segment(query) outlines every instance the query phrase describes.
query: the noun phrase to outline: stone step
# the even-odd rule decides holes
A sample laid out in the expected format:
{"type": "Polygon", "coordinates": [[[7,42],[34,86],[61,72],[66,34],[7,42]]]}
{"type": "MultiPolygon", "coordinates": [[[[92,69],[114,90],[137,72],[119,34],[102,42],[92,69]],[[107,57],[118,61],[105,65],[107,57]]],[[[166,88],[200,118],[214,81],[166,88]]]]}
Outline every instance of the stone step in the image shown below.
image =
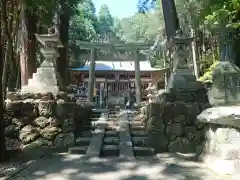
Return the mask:
{"type": "Polygon", "coordinates": [[[90,119],[97,120],[102,116],[99,114],[90,114],[90,119]]]}
{"type": "Polygon", "coordinates": [[[38,67],[36,73],[33,74],[50,74],[54,72],[55,74],[55,70],[51,67],[43,67],[45,68],[41,67],[39,69],[38,67]]]}
{"type": "Polygon", "coordinates": [[[130,123],[132,127],[137,126],[142,126],[142,122],[141,121],[137,121],[131,122],[130,120],[130,123]]]}
{"type": "Polygon", "coordinates": [[[39,81],[45,80],[48,79],[46,80],[53,79],[57,80],[57,79],[55,74],[33,74],[33,78],[31,78],[39,81]]]}
{"type": "Polygon", "coordinates": [[[75,140],[77,145],[80,146],[88,146],[90,142],[91,138],[92,137],[77,137],[79,138],[75,138],[77,139],[75,140]]]}
{"type": "Polygon", "coordinates": [[[141,131],[145,129],[146,128],[142,125],[133,125],[129,128],[133,131],[141,131]]]}
{"type": "Polygon", "coordinates": [[[118,121],[120,119],[117,117],[111,117],[113,118],[108,118],[108,121],[118,121]]]}
{"type": "Polygon", "coordinates": [[[111,120],[115,119],[118,119],[118,115],[114,114],[108,114],[108,119],[113,119],[111,120]]]}
{"type": "Polygon", "coordinates": [[[102,149],[101,156],[105,157],[110,156],[119,156],[120,150],[119,151],[119,146],[117,145],[104,145],[102,149]]]}
{"type": "Polygon", "coordinates": [[[107,131],[116,131],[117,129],[117,127],[112,126],[108,126],[104,129],[107,131]]]}
{"type": "Polygon", "coordinates": [[[32,84],[28,83],[30,84],[23,86],[22,85],[21,92],[28,93],[44,93],[48,92],[57,93],[59,92],[59,87],[57,86],[45,86],[41,84],[34,82],[32,84]]]}
{"type": "Polygon", "coordinates": [[[92,132],[90,131],[85,131],[81,133],[81,137],[92,137],[92,132]]]}
{"type": "Polygon", "coordinates": [[[47,78],[38,78],[34,77],[36,78],[30,79],[28,80],[28,84],[31,85],[37,84],[40,83],[46,86],[57,85],[57,79],[49,78],[45,79],[47,78]]]}
{"type": "Polygon", "coordinates": [[[69,148],[68,153],[73,154],[85,154],[88,148],[88,146],[74,146],[76,147],[69,148]]]}
{"type": "Polygon", "coordinates": [[[105,135],[104,133],[105,137],[110,137],[111,136],[115,137],[118,136],[119,133],[117,131],[113,131],[109,130],[110,131],[105,131],[105,135]]]}
{"type": "Polygon", "coordinates": [[[132,137],[132,142],[134,146],[144,146],[145,147],[149,145],[149,141],[148,137],[132,137]]]}
{"type": "Polygon", "coordinates": [[[154,154],[154,149],[149,147],[144,147],[134,146],[133,148],[134,156],[153,156],[154,154]]]}
{"type": "Polygon", "coordinates": [[[92,121],[96,121],[100,119],[100,117],[90,117],[91,122],[92,121]]]}
{"type": "Polygon", "coordinates": [[[147,135],[145,131],[143,130],[132,130],[131,133],[132,136],[135,137],[146,137],[147,135]]]}
{"type": "Polygon", "coordinates": [[[107,145],[118,145],[120,140],[118,139],[120,138],[112,137],[105,137],[104,140],[104,144],[107,145]]]}

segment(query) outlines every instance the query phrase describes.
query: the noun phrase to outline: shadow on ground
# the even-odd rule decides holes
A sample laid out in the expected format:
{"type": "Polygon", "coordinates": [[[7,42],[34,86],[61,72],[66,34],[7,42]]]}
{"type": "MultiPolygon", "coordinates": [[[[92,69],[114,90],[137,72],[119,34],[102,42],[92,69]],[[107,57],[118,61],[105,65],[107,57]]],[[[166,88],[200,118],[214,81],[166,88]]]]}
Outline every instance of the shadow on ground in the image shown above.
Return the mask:
{"type": "Polygon", "coordinates": [[[111,159],[87,159],[82,156],[78,155],[71,155],[64,153],[58,153],[60,154],[55,154],[50,157],[46,157],[39,160],[38,161],[22,171],[15,176],[10,179],[13,180],[29,180],[43,180],[41,179],[52,180],[162,180],[160,179],[169,180],[220,180],[215,175],[208,170],[204,168],[202,164],[191,161],[187,157],[186,160],[182,157],[181,158],[177,155],[167,154],[163,154],[159,155],[155,158],[147,159],[137,159],[134,161],[130,161],[111,159]]]}

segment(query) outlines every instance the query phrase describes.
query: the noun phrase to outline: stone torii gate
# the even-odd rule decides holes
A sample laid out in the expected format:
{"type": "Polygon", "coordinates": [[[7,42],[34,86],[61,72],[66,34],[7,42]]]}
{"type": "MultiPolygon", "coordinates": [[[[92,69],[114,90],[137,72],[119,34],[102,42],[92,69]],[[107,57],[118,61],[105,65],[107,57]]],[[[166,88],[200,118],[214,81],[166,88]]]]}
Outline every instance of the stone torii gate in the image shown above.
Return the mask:
{"type": "MultiPolygon", "coordinates": [[[[118,52],[122,50],[122,51],[131,52],[132,54],[132,58],[134,59],[135,75],[135,83],[136,101],[137,105],[140,105],[141,101],[141,86],[140,67],[139,63],[140,57],[139,50],[149,50],[150,48],[153,44],[127,43],[116,44],[104,43],[98,43],[82,41],[76,41],[76,44],[79,45],[80,49],[83,49],[90,50],[90,64],[89,71],[88,92],[88,102],[92,102],[93,100],[94,83],[95,75],[95,61],[101,57],[97,57],[97,50],[105,50],[109,51],[109,49],[114,56],[108,57],[107,56],[108,60],[115,60],[113,59],[124,60],[120,57],[118,52]]],[[[127,60],[131,56],[127,56],[123,59],[127,60]]],[[[104,59],[100,59],[103,60],[107,60],[105,56],[104,59]]]]}

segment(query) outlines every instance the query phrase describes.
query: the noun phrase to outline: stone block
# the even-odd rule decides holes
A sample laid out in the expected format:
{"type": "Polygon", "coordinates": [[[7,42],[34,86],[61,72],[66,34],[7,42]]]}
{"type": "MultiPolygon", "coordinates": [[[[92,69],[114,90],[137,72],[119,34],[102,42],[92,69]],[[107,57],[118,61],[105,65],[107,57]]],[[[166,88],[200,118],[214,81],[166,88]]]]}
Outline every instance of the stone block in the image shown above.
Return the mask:
{"type": "Polygon", "coordinates": [[[232,160],[228,160],[220,159],[218,156],[214,155],[206,155],[203,159],[203,161],[206,165],[209,168],[215,172],[215,173],[225,175],[231,175],[238,174],[238,172],[240,168],[240,160],[238,159],[232,160]]]}
{"type": "Polygon", "coordinates": [[[57,104],[55,100],[51,100],[53,101],[39,101],[38,107],[39,115],[42,116],[46,117],[55,116],[56,114],[56,108],[57,104]]]}
{"type": "Polygon", "coordinates": [[[185,137],[177,137],[177,138],[169,142],[168,149],[169,152],[173,152],[188,153],[195,153],[196,151],[196,144],[185,137]]]}
{"type": "Polygon", "coordinates": [[[21,115],[27,117],[34,117],[38,114],[35,113],[37,113],[35,109],[35,103],[31,102],[23,102],[21,108],[21,115]]]}
{"type": "Polygon", "coordinates": [[[197,121],[204,123],[216,124],[232,126],[233,127],[240,128],[240,106],[222,106],[218,107],[215,107],[204,110],[202,113],[197,116],[197,121]]]}
{"type": "Polygon", "coordinates": [[[156,153],[167,152],[168,148],[168,145],[169,141],[166,135],[162,132],[158,132],[158,133],[153,132],[148,135],[149,139],[149,144],[153,149],[154,147],[154,149],[156,153]]]}
{"type": "Polygon", "coordinates": [[[240,147],[238,143],[238,145],[234,144],[217,144],[216,147],[216,155],[221,159],[225,160],[229,160],[240,159],[240,147]]]}
{"type": "Polygon", "coordinates": [[[16,116],[20,116],[22,111],[22,106],[23,102],[21,101],[7,101],[6,104],[6,113],[9,115],[14,116],[12,115],[16,116]]]}
{"type": "Polygon", "coordinates": [[[182,135],[184,131],[183,128],[184,128],[182,124],[180,123],[174,123],[169,125],[168,125],[166,129],[166,133],[168,137],[168,138],[173,139],[182,135]]]}
{"type": "Polygon", "coordinates": [[[148,134],[155,133],[160,133],[158,132],[163,133],[165,130],[165,125],[163,121],[160,117],[156,117],[152,116],[146,123],[146,131],[148,134]]]}
{"type": "Polygon", "coordinates": [[[164,109],[160,103],[150,103],[148,106],[148,113],[149,117],[156,116],[160,117],[163,113],[164,111],[164,109]]]}

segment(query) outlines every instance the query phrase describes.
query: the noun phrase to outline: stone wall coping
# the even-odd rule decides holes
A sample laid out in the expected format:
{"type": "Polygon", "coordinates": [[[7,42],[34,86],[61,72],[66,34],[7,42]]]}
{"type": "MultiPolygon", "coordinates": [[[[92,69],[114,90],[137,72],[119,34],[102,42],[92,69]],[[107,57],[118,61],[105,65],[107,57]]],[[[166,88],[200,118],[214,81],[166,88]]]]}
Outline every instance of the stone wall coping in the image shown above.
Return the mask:
{"type": "Polygon", "coordinates": [[[199,122],[213,124],[217,124],[230,126],[240,128],[240,106],[222,106],[218,107],[213,107],[205,110],[200,114],[197,117],[197,121],[199,122]]]}

